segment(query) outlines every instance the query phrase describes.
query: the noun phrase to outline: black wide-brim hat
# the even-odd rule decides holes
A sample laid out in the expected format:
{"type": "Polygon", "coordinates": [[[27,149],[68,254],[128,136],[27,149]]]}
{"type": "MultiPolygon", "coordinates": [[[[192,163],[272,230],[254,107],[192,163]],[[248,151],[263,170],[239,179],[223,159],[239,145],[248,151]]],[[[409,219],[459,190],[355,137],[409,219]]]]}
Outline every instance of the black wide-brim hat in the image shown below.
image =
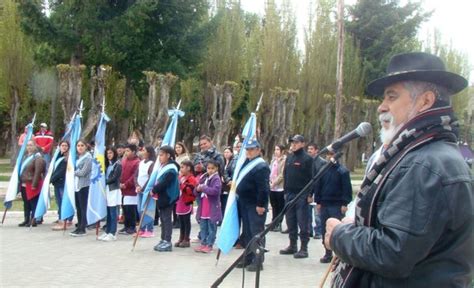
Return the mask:
{"type": "Polygon", "coordinates": [[[420,52],[415,52],[411,53],[405,53],[396,55],[391,58],[388,66],[386,75],[369,83],[366,90],[369,95],[376,96],[382,96],[386,87],[392,84],[403,81],[423,81],[433,83],[445,87],[451,95],[458,93],[467,87],[468,83],[467,79],[455,73],[447,71],[443,62],[439,57],[431,54],[420,52]]]}

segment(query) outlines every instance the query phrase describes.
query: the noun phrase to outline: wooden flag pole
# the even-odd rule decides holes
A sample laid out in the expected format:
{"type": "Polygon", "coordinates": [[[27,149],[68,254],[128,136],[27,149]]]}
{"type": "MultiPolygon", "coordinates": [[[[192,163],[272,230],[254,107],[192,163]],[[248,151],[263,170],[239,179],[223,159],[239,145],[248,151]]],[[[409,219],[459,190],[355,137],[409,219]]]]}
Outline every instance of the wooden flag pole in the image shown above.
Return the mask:
{"type": "Polygon", "coordinates": [[[2,219],[1,224],[3,225],[6,215],[8,208],[5,208],[2,219]]]}
{"type": "Polygon", "coordinates": [[[96,232],[95,230],[96,234],[96,241],[98,238],[99,231],[100,225],[100,220],[96,222],[96,230],[95,228],[96,232]]]}
{"type": "Polygon", "coordinates": [[[145,202],[145,206],[142,212],[142,215],[141,215],[137,231],[133,242],[133,246],[131,251],[133,252],[135,248],[137,241],[137,240],[139,236],[139,232],[141,228],[144,218],[144,216],[146,213],[147,208],[150,201],[152,197],[151,196],[152,191],[150,191],[147,196],[147,198],[145,202]]]}
{"type": "Polygon", "coordinates": [[[328,276],[332,269],[334,265],[337,258],[338,257],[334,256],[331,261],[325,273],[322,278],[318,287],[321,288],[323,288],[328,276]]]}

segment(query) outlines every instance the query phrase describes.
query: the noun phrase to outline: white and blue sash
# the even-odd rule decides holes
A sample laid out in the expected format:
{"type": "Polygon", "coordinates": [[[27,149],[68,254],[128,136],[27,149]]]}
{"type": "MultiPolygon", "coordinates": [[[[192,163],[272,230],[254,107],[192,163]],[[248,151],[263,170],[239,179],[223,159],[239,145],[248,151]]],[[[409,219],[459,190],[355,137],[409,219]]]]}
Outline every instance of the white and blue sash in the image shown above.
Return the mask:
{"type": "Polygon", "coordinates": [[[265,163],[264,159],[260,158],[262,157],[257,157],[249,162],[246,166],[241,169],[238,175],[236,182],[236,187],[237,187],[245,176],[254,168],[259,164],[261,163],[265,163]]]}

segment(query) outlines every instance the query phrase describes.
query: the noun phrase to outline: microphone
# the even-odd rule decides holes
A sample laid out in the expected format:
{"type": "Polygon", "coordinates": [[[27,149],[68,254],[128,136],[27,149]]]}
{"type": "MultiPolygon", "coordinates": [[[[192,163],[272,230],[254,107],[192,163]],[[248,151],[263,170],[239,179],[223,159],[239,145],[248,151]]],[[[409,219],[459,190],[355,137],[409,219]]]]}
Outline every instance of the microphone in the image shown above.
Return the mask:
{"type": "Polygon", "coordinates": [[[329,151],[334,152],[338,150],[346,143],[351,141],[356,138],[363,137],[364,137],[371,133],[372,129],[372,127],[370,123],[366,122],[363,122],[359,124],[357,128],[343,136],[321,150],[318,154],[321,154],[326,153],[329,151]]]}

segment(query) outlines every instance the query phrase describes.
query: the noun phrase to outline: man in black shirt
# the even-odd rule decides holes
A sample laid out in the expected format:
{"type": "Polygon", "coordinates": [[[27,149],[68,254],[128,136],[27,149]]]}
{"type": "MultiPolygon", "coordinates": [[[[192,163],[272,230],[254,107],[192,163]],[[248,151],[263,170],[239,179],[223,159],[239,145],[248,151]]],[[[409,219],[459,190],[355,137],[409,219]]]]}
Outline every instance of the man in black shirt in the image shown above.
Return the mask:
{"type": "MultiPolygon", "coordinates": [[[[284,173],[284,187],[286,202],[292,201],[302,189],[312,178],[312,171],[313,160],[305,151],[305,138],[301,135],[295,135],[291,140],[291,146],[290,148],[293,153],[289,155],[286,161],[284,173]]],[[[285,216],[289,233],[290,245],[284,249],[280,250],[280,254],[285,255],[293,255],[295,259],[308,257],[309,227],[309,222],[308,211],[309,207],[308,198],[312,198],[310,189],[305,196],[300,198],[294,207],[288,210],[285,216]],[[301,249],[297,250],[298,226],[300,230],[301,249]]]]}

